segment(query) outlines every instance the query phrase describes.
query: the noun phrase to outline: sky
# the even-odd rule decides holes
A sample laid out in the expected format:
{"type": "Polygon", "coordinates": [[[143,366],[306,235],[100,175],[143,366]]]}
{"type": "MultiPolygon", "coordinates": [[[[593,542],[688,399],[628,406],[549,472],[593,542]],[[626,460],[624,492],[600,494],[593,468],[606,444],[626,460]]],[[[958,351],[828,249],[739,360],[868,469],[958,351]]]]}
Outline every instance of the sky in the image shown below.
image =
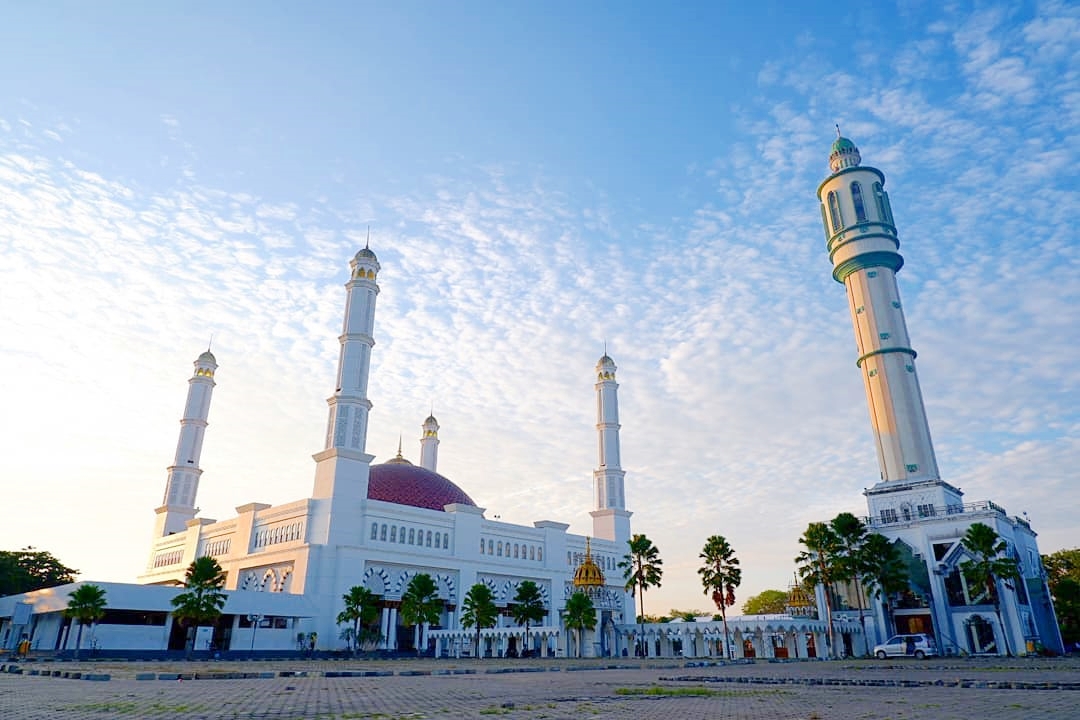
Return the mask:
{"type": "Polygon", "coordinates": [[[1080,194],[1080,7],[1066,2],[750,3],[520,2],[176,3],[0,3],[0,549],[47,549],[88,579],[130,582],[143,570],[195,358],[212,342],[219,363],[197,501],[204,517],[228,519],[242,503],[294,501],[310,494],[333,386],[349,259],[367,238],[382,263],[370,386],[369,452],[389,460],[403,436],[405,456],[418,462],[420,425],[431,409],[441,423],[439,468],[493,517],[524,524],[551,518],[589,534],[596,449],[594,367],[605,346],[618,365],[622,457],[633,530],[651,537],[665,562],[662,586],[646,592],[645,612],[710,608],[696,572],[707,536],[725,535],[744,567],[739,599],[790,583],[805,526],[845,511],[866,514],[864,492],[879,476],[844,288],[832,280],[816,198],[837,125],[886,176],[906,263],[898,276],[942,479],[963,489],[967,502],[991,500],[1030,519],[1044,553],[1077,546],[1080,451],[1080,194]]]}

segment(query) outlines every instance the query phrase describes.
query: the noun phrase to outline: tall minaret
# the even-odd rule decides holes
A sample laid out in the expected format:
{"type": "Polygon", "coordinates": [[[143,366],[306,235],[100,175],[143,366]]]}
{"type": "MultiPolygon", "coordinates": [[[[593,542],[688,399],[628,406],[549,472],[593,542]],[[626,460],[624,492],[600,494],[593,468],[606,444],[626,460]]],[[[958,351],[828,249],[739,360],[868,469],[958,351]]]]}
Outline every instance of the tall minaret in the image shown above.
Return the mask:
{"type": "Polygon", "coordinates": [[[168,468],[168,476],[162,505],[156,509],[155,538],[184,531],[189,520],[193,519],[197,511],[195,505],[199,481],[202,471],[199,465],[214,384],[214,374],[218,366],[215,357],[208,349],[199,356],[194,364],[194,374],[189,380],[189,388],[173,465],[168,468]]]}
{"type": "Polygon", "coordinates": [[[845,285],[856,338],[858,357],[855,363],[862,373],[878,455],[882,483],[891,486],[939,482],[939,473],[915,366],[916,352],[911,347],[895,276],[905,262],[899,252],[899,242],[882,171],[863,165],[857,147],[839,134],[829,154],[831,173],[817,189],[834,279],[845,285]]]}
{"type": "Polygon", "coordinates": [[[438,436],[439,424],[432,413],[424,422],[422,427],[423,433],[421,441],[421,453],[420,466],[433,472],[437,471],[437,461],[439,440],[438,436]]]}
{"type": "Polygon", "coordinates": [[[335,394],[328,398],[329,412],[324,450],[314,456],[317,463],[313,498],[350,497],[355,500],[366,498],[368,469],[372,456],[365,454],[368,415],[372,406],[367,396],[371,352],[374,345],[373,331],[376,300],[379,290],[376,279],[380,266],[374,253],[366,246],[350,262],[351,274],[346,286],[347,292],[343,331],[339,337],[340,351],[335,394]]]}
{"type": "Polygon", "coordinates": [[[599,466],[593,473],[595,510],[591,514],[594,519],[594,537],[620,541],[629,539],[629,518],[631,514],[626,509],[624,486],[625,473],[621,468],[620,455],[617,389],[618,385],[615,378],[616,364],[605,352],[596,365],[597,422],[599,458],[599,466]]]}

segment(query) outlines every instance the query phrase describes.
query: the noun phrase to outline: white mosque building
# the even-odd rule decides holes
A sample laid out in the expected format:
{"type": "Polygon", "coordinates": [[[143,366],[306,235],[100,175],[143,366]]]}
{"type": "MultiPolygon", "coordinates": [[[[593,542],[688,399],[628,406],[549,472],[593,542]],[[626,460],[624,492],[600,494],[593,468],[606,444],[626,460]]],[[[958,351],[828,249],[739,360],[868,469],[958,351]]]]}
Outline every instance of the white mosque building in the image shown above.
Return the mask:
{"type": "MultiPolygon", "coordinates": [[[[506,609],[524,579],[540,586],[549,615],[532,633],[529,649],[544,655],[574,652],[577,644],[560,622],[565,601],[577,588],[589,592],[597,609],[597,626],[581,644],[585,655],[616,655],[635,646],[634,604],[616,567],[631,536],[620,457],[616,365],[605,352],[595,367],[599,464],[593,472],[592,537],[569,534],[567,523],[541,519],[526,527],[488,518],[463,489],[437,472],[439,423],[431,416],[423,422],[418,465],[399,456],[377,465],[365,449],[371,403],[367,395],[380,264],[368,247],[351,259],[336,385],[330,398],[325,448],[318,453],[311,496],[278,506],[252,502],[238,506],[234,518],[215,520],[196,516],[200,457],[218,365],[209,350],[198,357],[191,379],[175,457],[156,516],[148,560],[139,585],[106,583],[110,610],[96,634],[102,649],[181,649],[184,632],[172,622],[169,602],[193,559],[213,555],[226,571],[229,596],[219,628],[200,628],[199,642],[223,649],[290,650],[315,638],[317,650],[341,648],[336,620],[344,592],[362,584],[379,597],[382,650],[432,649],[439,655],[463,655],[471,646],[472,632],[461,629],[459,606],[468,587],[483,582],[506,609]],[[398,613],[402,592],[419,572],[435,579],[444,610],[437,628],[405,629],[398,613]]],[[[736,656],[809,657],[863,652],[892,633],[930,633],[944,653],[1029,653],[1039,645],[1056,652],[1064,650],[1031,524],[988,500],[966,502],[960,489],[940,479],[896,279],[903,262],[882,171],[863,165],[855,144],[840,136],[830,149],[830,174],[817,189],[834,278],[846,288],[880,467],[880,481],[866,490],[869,528],[893,540],[910,566],[910,591],[872,608],[866,636],[853,613],[837,612],[831,622],[841,642],[827,646],[828,629],[809,598],[793,595],[789,614],[729,619],[728,647],[736,656]],[[997,584],[1002,621],[984,590],[968,585],[959,567],[968,557],[959,539],[974,522],[994,527],[1020,566],[1022,582],[997,584]]],[[[72,648],[71,626],[61,613],[75,584],[0,599],[0,647],[29,632],[36,650],[72,648]]],[[[714,657],[726,654],[721,622],[646,624],[643,629],[649,654],[714,657]]],[[[521,652],[525,633],[504,614],[497,628],[484,631],[484,653],[521,652]]]]}
{"type": "Polygon", "coordinates": [[[857,366],[863,378],[880,470],[880,481],[865,491],[869,510],[868,527],[893,541],[909,561],[911,591],[893,600],[887,623],[883,607],[878,607],[878,620],[890,633],[929,633],[946,652],[1026,654],[1040,645],[1058,653],[1064,650],[1034,532],[1027,520],[1013,516],[990,500],[966,502],[960,489],[940,479],[915,364],[916,353],[910,341],[895,275],[904,263],[882,171],[862,164],[858,148],[838,133],[829,157],[831,173],[817,189],[834,280],[845,285],[857,346],[857,366]],[[970,558],[959,540],[974,523],[989,525],[1006,541],[1009,554],[1018,561],[1022,579],[1016,583],[998,582],[1002,624],[998,623],[992,601],[983,589],[968,585],[959,566],[970,558]]]}
{"type": "MultiPolygon", "coordinates": [[[[560,617],[566,599],[579,587],[589,592],[597,611],[597,624],[581,644],[584,655],[615,655],[626,646],[615,626],[634,620],[633,599],[625,590],[616,565],[626,553],[631,528],[620,458],[616,363],[605,353],[595,367],[599,464],[593,475],[592,536],[568,534],[569,523],[545,519],[523,526],[488,518],[464,490],[437,471],[439,422],[431,415],[423,422],[418,465],[402,455],[377,465],[365,448],[371,403],[367,395],[380,263],[367,246],[351,259],[335,391],[330,398],[324,449],[315,455],[315,477],[311,495],[279,506],[250,502],[236,506],[236,516],[220,521],[198,516],[196,501],[202,469],[199,464],[219,365],[209,349],[197,358],[190,380],[175,458],[168,470],[162,505],[157,508],[147,564],[136,585],[105,582],[110,613],[96,631],[100,647],[112,649],[183,649],[185,631],[170,618],[170,602],[193,559],[214,556],[227,574],[228,603],[218,628],[199,628],[197,648],[291,650],[314,643],[316,651],[343,648],[336,617],[343,608],[342,597],[352,586],[364,586],[379,597],[380,649],[392,651],[422,649],[442,655],[469,653],[475,633],[460,628],[460,606],[464,595],[476,582],[489,586],[500,609],[508,609],[522,580],[538,584],[548,613],[545,621],[530,629],[530,651],[541,655],[574,654],[579,644],[564,631],[560,617]],[[400,600],[411,579],[422,572],[434,578],[443,607],[441,621],[433,628],[404,628],[399,612],[400,600]]],[[[75,584],[0,600],[0,638],[31,629],[36,649],[73,648],[74,634],[60,612],[75,584]],[[19,624],[17,605],[32,605],[19,624]]],[[[484,652],[495,655],[525,650],[524,632],[504,612],[497,628],[484,630],[484,652]]]]}

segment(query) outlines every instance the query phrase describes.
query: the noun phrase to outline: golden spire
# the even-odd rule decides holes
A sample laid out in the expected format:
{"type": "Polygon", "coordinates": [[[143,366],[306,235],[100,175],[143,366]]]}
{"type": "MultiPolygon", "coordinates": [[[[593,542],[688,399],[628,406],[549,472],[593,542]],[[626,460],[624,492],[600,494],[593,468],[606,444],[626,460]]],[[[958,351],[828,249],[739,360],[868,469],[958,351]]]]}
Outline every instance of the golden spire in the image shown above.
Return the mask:
{"type": "Polygon", "coordinates": [[[573,582],[574,587],[586,590],[587,591],[592,588],[602,587],[605,583],[605,579],[602,571],[594,561],[591,555],[591,538],[587,537],[586,542],[585,556],[582,562],[576,570],[574,575],[573,582]]]}

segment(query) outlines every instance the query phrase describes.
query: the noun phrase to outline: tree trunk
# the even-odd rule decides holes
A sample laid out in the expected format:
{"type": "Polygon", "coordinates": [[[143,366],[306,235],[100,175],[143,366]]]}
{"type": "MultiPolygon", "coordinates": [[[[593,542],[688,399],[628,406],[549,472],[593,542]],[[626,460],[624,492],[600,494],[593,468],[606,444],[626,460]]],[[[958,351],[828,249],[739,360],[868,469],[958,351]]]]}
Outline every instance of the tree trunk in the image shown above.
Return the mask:
{"type": "Polygon", "coordinates": [[[867,638],[863,604],[863,598],[858,577],[856,577],[855,580],[856,595],[858,600],[859,618],[861,626],[864,648],[864,656],[869,654],[870,647],[867,638]]]}
{"type": "Polygon", "coordinates": [[[733,659],[729,657],[728,627],[726,619],[726,612],[723,602],[721,605],[721,613],[722,617],[724,634],[723,643],[724,647],[723,654],[724,659],[733,659]]]}
{"type": "Polygon", "coordinates": [[[647,645],[645,644],[644,633],[644,619],[643,596],[643,585],[639,583],[638,588],[639,598],[640,636],[639,640],[640,646],[640,657],[647,657],[647,645]]]}

